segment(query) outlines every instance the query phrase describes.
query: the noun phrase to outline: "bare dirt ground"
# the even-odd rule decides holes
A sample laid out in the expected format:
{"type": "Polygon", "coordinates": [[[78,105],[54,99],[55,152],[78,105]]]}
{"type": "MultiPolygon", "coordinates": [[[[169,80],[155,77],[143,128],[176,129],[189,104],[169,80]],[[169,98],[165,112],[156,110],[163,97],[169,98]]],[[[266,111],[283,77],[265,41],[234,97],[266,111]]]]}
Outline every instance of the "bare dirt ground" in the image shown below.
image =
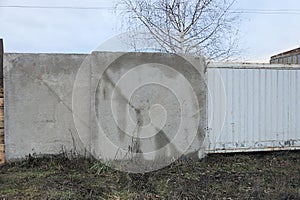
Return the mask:
{"type": "Polygon", "coordinates": [[[94,161],[82,159],[68,159],[63,156],[36,158],[31,157],[26,160],[21,162],[11,163],[0,167],[0,199],[300,199],[300,151],[281,152],[246,154],[228,154],[210,155],[200,161],[179,161],[161,170],[149,173],[141,174],[133,174],[116,171],[103,164],[94,161]]]}

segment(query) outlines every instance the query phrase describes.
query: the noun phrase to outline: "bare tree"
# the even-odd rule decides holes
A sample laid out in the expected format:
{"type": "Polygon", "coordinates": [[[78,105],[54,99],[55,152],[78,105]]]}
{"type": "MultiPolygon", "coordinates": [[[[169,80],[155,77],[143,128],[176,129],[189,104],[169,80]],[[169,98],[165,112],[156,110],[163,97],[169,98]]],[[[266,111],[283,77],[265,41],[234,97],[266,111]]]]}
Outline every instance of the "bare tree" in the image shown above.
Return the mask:
{"type": "Polygon", "coordinates": [[[132,31],[140,29],[145,29],[149,32],[151,36],[165,52],[185,54],[202,55],[206,56],[210,60],[218,60],[230,57],[236,51],[236,38],[237,30],[234,26],[238,18],[230,10],[235,0],[121,0],[120,4],[125,11],[123,13],[127,22],[128,29],[132,31]]]}

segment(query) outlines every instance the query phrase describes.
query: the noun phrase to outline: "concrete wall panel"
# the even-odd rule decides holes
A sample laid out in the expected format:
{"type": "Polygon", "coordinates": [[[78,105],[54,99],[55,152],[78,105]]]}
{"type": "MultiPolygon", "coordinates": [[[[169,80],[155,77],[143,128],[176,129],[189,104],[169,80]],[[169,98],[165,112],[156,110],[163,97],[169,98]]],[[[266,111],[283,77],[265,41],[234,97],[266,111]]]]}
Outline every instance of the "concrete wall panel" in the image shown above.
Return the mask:
{"type": "MultiPolygon", "coordinates": [[[[206,124],[206,99],[205,66],[204,59],[200,58],[183,57],[176,55],[141,53],[121,53],[95,52],[90,55],[48,54],[5,54],[4,62],[5,78],[5,103],[6,153],[7,160],[22,158],[29,154],[57,154],[63,152],[84,155],[88,152],[98,159],[130,160],[137,157],[139,162],[150,161],[157,159],[172,161],[183,154],[191,156],[198,153],[203,146],[206,124]]],[[[137,170],[132,168],[126,170],[137,170]]],[[[141,170],[152,170],[145,168],[141,170]]]]}

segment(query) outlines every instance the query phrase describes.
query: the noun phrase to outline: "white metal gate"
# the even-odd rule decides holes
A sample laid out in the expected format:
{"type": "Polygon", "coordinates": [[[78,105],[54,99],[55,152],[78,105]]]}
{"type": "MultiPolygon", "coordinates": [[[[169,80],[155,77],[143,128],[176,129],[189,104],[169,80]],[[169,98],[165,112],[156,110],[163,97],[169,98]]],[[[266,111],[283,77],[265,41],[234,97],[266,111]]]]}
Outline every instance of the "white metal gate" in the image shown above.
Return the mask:
{"type": "Polygon", "coordinates": [[[207,71],[208,87],[209,91],[208,100],[208,133],[207,131],[208,153],[227,152],[262,151],[285,149],[300,149],[300,65],[280,65],[258,64],[241,64],[235,63],[231,64],[218,63],[214,64],[210,64],[207,71]]]}

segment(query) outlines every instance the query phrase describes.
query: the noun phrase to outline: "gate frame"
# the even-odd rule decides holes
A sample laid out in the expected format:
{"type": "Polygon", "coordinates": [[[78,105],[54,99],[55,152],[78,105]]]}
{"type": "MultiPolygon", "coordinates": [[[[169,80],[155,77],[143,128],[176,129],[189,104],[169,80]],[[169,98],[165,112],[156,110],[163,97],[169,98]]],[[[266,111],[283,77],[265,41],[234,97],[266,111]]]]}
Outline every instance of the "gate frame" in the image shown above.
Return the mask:
{"type": "Polygon", "coordinates": [[[4,53],[4,50],[3,39],[0,38],[0,164],[4,164],[5,162],[5,142],[4,125],[4,95],[3,72],[4,53]]]}

